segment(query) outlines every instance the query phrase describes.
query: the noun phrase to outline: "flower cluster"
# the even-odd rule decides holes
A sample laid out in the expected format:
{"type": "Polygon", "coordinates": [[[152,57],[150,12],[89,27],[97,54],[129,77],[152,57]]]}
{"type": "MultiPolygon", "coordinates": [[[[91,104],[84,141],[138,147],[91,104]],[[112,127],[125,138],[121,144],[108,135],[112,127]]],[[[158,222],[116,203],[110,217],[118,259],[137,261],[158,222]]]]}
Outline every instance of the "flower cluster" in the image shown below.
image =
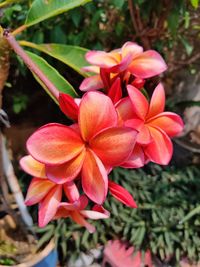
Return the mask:
{"type": "Polygon", "coordinates": [[[85,227],[92,233],[95,229],[85,218],[100,219],[109,217],[109,212],[102,207],[109,190],[109,193],[124,204],[133,208],[137,207],[133,198],[127,190],[109,179],[108,174],[117,166],[128,168],[139,168],[150,161],[165,165],[170,161],[173,149],[170,138],[177,135],[182,131],[183,125],[181,118],[173,112],[164,112],[165,100],[165,94],[162,84],[158,84],[153,93],[150,102],[143,93],[146,79],[162,73],[166,68],[165,62],[157,52],[152,50],[144,52],[141,46],[127,41],[121,49],[114,50],[108,53],[101,51],[91,51],[86,54],[86,59],[92,65],[83,69],[97,74],[83,80],[79,90],[86,91],[81,99],[74,99],[70,96],[61,93],[59,97],[60,108],[67,116],[73,120],[73,124],[69,126],[56,123],[44,125],[31,135],[27,142],[28,155],[22,158],[20,162],[22,169],[34,177],[29,187],[26,199],[26,204],[31,205],[39,203],[39,226],[43,227],[53,219],[69,217],[77,223],[85,227]]]}

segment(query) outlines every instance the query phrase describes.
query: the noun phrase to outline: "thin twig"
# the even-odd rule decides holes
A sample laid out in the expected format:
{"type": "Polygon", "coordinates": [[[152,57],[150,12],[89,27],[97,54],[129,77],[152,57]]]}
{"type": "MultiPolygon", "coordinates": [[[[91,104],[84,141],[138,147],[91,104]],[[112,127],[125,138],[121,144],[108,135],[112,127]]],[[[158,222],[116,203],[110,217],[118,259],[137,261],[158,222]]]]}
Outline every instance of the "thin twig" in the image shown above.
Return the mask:
{"type": "Polygon", "coordinates": [[[12,48],[16,53],[17,55],[21,57],[21,58],[30,70],[45,84],[47,88],[51,95],[58,100],[59,96],[59,92],[57,88],[55,86],[46,76],[32,60],[18,43],[14,37],[9,31],[5,30],[4,32],[4,36],[12,48]]]}
{"type": "Polygon", "coordinates": [[[128,5],[131,18],[132,23],[134,28],[137,35],[139,35],[139,32],[137,24],[135,19],[135,15],[133,9],[133,4],[132,0],[128,0],[128,5]]]}

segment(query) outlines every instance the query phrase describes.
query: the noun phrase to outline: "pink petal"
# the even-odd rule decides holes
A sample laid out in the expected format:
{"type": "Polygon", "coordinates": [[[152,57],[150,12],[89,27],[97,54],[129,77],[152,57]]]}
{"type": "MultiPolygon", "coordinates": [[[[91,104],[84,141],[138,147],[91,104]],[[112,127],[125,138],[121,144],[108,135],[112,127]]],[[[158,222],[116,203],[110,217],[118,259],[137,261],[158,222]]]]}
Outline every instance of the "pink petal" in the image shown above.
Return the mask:
{"type": "Polygon", "coordinates": [[[85,92],[86,91],[97,90],[103,88],[104,86],[102,81],[100,75],[95,75],[84,79],[81,84],[79,88],[80,90],[85,92]]]}
{"type": "Polygon", "coordinates": [[[65,183],[63,186],[63,187],[65,194],[70,202],[74,202],[79,200],[80,196],[78,189],[75,183],[73,182],[68,182],[70,183],[65,183]]]}
{"type": "Polygon", "coordinates": [[[102,161],[105,165],[112,166],[116,166],[123,162],[128,158],[132,151],[135,144],[137,132],[133,129],[125,127],[113,127],[103,131],[98,134],[93,138],[90,140],[89,145],[90,147],[93,151],[102,161]]]}
{"type": "Polygon", "coordinates": [[[173,151],[173,148],[172,143],[170,139],[166,134],[165,132],[160,129],[152,128],[154,127],[149,127],[150,131],[153,141],[145,147],[144,146],[144,151],[145,153],[152,162],[163,165],[167,165],[171,159],[173,151]]]}
{"type": "Polygon", "coordinates": [[[107,173],[102,163],[98,157],[90,150],[88,150],[84,162],[82,170],[82,185],[84,193],[93,201],[96,203],[101,204],[103,203],[105,199],[107,194],[108,184],[108,180],[107,173]]]}
{"type": "Polygon", "coordinates": [[[181,133],[183,129],[184,125],[182,120],[180,116],[174,113],[170,112],[164,112],[154,117],[150,120],[148,121],[148,125],[150,125],[150,126],[162,129],[163,131],[171,137],[175,136],[181,133]]]}
{"type": "Polygon", "coordinates": [[[126,54],[131,54],[132,56],[133,57],[134,57],[142,53],[143,52],[143,48],[135,43],[133,42],[126,42],[122,47],[121,52],[122,50],[122,57],[124,57],[128,55],[126,54]]]}
{"type": "Polygon", "coordinates": [[[44,178],[46,178],[45,165],[39,162],[34,159],[29,155],[28,156],[24,156],[20,161],[20,165],[23,170],[29,174],[35,177],[44,178]]]}
{"type": "Polygon", "coordinates": [[[84,218],[78,211],[75,211],[71,213],[71,218],[78,224],[87,228],[87,229],[90,233],[94,233],[96,229],[95,228],[94,226],[87,222],[84,218]]]}
{"type": "Polygon", "coordinates": [[[118,59],[115,55],[114,53],[107,53],[103,51],[90,51],[86,53],[86,59],[90,64],[98,66],[102,68],[108,68],[112,67],[117,64],[118,64],[118,59]]]}
{"type": "Polygon", "coordinates": [[[110,217],[110,216],[111,215],[100,212],[92,210],[83,210],[79,212],[81,213],[80,214],[87,218],[94,220],[102,219],[106,219],[110,217]]]}
{"type": "Polygon", "coordinates": [[[110,98],[107,96],[99,92],[87,92],[83,97],[80,105],[79,112],[79,124],[83,139],[87,141],[92,137],[98,133],[100,131],[106,128],[114,126],[117,124],[117,114],[113,104],[110,98]]]}
{"type": "Polygon", "coordinates": [[[139,133],[137,136],[137,143],[145,145],[150,144],[148,143],[152,142],[152,139],[151,134],[147,125],[144,125],[140,128],[139,133]]]}
{"type": "Polygon", "coordinates": [[[30,185],[29,186],[25,201],[25,204],[28,206],[30,206],[40,202],[48,193],[55,185],[54,183],[46,179],[34,178],[33,178],[30,185]]]}
{"type": "Polygon", "coordinates": [[[92,208],[93,211],[96,211],[104,214],[108,216],[110,216],[110,212],[107,210],[101,205],[99,205],[95,204],[92,208]]]}
{"type": "Polygon", "coordinates": [[[39,227],[43,227],[45,226],[52,220],[56,213],[62,196],[62,186],[59,185],[59,186],[54,187],[47,195],[40,204],[39,207],[39,227]]]}
{"type": "Polygon", "coordinates": [[[128,159],[122,164],[120,166],[124,168],[139,168],[143,167],[145,163],[145,159],[144,154],[142,147],[138,144],[136,144],[134,148],[132,153],[128,159]]]}
{"type": "Polygon", "coordinates": [[[78,200],[75,201],[71,203],[67,202],[61,202],[59,206],[60,208],[61,206],[67,210],[72,210],[70,211],[77,210],[81,210],[85,209],[88,204],[88,199],[85,195],[81,195],[78,200]]]}
{"type": "Polygon", "coordinates": [[[87,67],[83,67],[82,70],[86,72],[91,72],[99,74],[100,72],[100,68],[97,66],[85,66],[87,67]]]}
{"type": "Polygon", "coordinates": [[[165,93],[163,85],[160,82],[155,89],[151,98],[149,109],[147,116],[147,119],[157,115],[162,112],[164,111],[165,103],[165,93]]]}
{"type": "Polygon", "coordinates": [[[132,85],[138,89],[142,89],[145,83],[145,80],[140,78],[135,78],[133,82],[130,84],[132,85]]]}
{"type": "Polygon", "coordinates": [[[124,125],[128,127],[130,127],[137,130],[138,132],[138,133],[137,137],[136,142],[140,144],[145,144],[143,145],[150,143],[152,140],[149,129],[148,130],[148,125],[144,124],[144,121],[140,120],[142,119],[135,119],[127,120],[124,125]]]}
{"type": "Polygon", "coordinates": [[[59,104],[61,109],[66,116],[76,121],[78,120],[78,106],[75,102],[74,98],[67,94],[61,93],[59,95],[59,104]]]}
{"type": "Polygon", "coordinates": [[[69,127],[62,125],[63,124],[51,123],[53,124],[48,124],[40,128],[35,132],[29,138],[27,142],[27,148],[32,157],[41,162],[45,164],[61,164],[70,160],[76,156],[84,149],[84,145],[79,135],[73,130],[69,127]]]}
{"type": "Polygon", "coordinates": [[[71,211],[65,209],[64,207],[60,206],[59,206],[56,213],[53,218],[54,219],[66,218],[70,216],[71,215],[71,211]]]}
{"type": "Polygon", "coordinates": [[[132,106],[133,110],[137,116],[141,119],[145,120],[145,118],[147,114],[149,108],[149,104],[145,96],[136,88],[130,85],[127,86],[128,93],[132,103],[132,106]]]}
{"type": "Polygon", "coordinates": [[[145,79],[145,78],[149,78],[160,74],[166,70],[167,68],[167,66],[160,54],[153,50],[149,50],[145,52],[144,52],[137,56],[133,59],[131,64],[128,69],[134,76],[145,79]]]}
{"type": "Polygon", "coordinates": [[[118,102],[122,97],[121,81],[119,77],[114,81],[114,82],[109,90],[107,95],[111,98],[114,104],[118,102]]]}
{"type": "Polygon", "coordinates": [[[83,150],[80,154],[71,160],[61,165],[57,165],[53,166],[49,165],[46,165],[46,173],[48,178],[55,183],[59,184],[63,184],[64,183],[69,182],[75,179],[80,172],[82,167],[85,156],[85,150],[83,150]]]}
{"type": "Polygon", "coordinates": [[[130,193],[124,188],[121,186],[117,184],[112,181],[109,180],[109,188],[111,195],[121,202],[127,206],[134,208],[137,208],[137,205],[134,200],[130,193]]]}
{"type": "Polygon", "coordinates": [[[119,64],[117,64],[114,66],[110,68],[109,67],[109,72],[115,73],[119,73],[125,71],[130,64],[132,60],[133,57],[132,54],[128,53],[125,57],[121,59],[120,57],[119,62],[120,60],[119,64]]]}
{"type": "Polygon", "coordinates": [[[132,103],[129,97],[127,97],[122,99],[116,104],[116,108],[118,115],[118,117],[119,125],[123,125],[126,120],[129,120],[135,117],[136,117],[132,107],[132,103]]]}

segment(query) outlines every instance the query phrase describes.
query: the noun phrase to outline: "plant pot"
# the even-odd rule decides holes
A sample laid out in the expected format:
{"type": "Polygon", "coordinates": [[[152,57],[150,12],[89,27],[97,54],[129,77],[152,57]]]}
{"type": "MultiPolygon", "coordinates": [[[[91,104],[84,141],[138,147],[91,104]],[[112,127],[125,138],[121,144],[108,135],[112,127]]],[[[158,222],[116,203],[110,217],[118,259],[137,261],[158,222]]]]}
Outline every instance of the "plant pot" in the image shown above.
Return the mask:
{"type": "MultiPolygon", "coordinates": [[[[36,254],[29,258],[31,259],[21,263],[13,266],[18,267],[56,267],[58,257],[57,252],[57,251],[55,248],[55,244],[53,240],[51,240],[45,248],[36,254]]],[[[10,265],[0,265],[0,267],[10,267],[10,265]]]]}

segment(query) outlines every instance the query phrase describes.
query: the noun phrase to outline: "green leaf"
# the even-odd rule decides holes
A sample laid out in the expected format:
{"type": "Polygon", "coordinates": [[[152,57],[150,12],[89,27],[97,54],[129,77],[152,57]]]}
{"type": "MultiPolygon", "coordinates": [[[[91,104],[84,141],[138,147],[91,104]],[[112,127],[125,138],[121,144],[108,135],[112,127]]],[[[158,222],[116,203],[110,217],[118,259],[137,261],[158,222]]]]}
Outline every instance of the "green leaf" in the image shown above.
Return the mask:
{"type": "Polygon", "coordinates": [[[187,221],[194,216],[199,213],[200,213],[200,205],[198,206],[187,214],[179,223],[182,224],[187,221]]]}
{"type": "Polygon", "coordinates": [[[27,16],[25,24],[28,27],[47,19],[65,12],[81,5],[83,5],[92,0],[35,0],[32,4],[27,16]]]}
{"type": "MultiPolygon", "coordinates": [[[[74,89],[71,84],[66,81],[63,76],[61,76],[57,70],[52,67],[49,63],[39,56],[35,54],[28,51],[25,52],[28,54],[28,55],[39,68],[48,78],[56,87],[59,91],[70,95],[74,97],[77,96],[77,95],[74,89]]],[[[47,92],[48,94],[49,92],[46,87],[39,79],[39,78],[34,75],[34,76],[37,80],[47,92]]]]}
{"type": "Polygon", "coordinates": [[[85,77],[89,76],[91,75],[87,73],[83,71],[82,72],[82,67],[87,66],[89,65],[85,59],[85,54],[88,50],[84,48],[76,46],[67,45],[59,44],[36,44],[24,41],[19,42],[21,45],[30,47],[36,49],[53,57],[67,65],[85,77]]]}
{"type": "Polygon", "coordinates": [[[192,5],[195,9],[197,9],[199,4],[199,0],[192,0],[190,1],[192,5]]]}
{"type": "Polygon", "coordinates": [[[187,55],[190,56],[191,55],[194,48],[185,38],[181,37],[180,38],[180,39],[182,43],[185,48],[187,55]]]}

